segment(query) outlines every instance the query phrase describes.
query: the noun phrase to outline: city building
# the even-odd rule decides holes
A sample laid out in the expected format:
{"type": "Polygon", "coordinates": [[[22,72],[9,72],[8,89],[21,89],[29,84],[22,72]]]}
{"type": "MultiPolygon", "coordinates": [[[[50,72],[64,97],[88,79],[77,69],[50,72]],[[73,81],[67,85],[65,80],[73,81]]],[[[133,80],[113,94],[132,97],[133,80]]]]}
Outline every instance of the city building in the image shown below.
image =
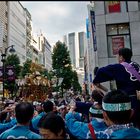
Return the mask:
{"type": "Polygon", "coordinates": [[[7,47],[8,45],[8,36],[7,38],[8,34],[8,1],[0,1],[0,47],[7,47]]]}
{"type": "Polygon", "coordinates": [[[32,62],[39,64],[39,54],[38,41],[37,37],[32,35],[31,43],[32,53],[32,62]]]}
{"type": "Polygon", "coordinates": [[[32,22],[31,15],[27,9],[25,7],[26,17],[26,59],[32,60],[32,58],[33,48],[31,44],[32,36],[32,22]]]}
{"type": "Polygon", "coordinates": [[[38,35],[38,45],[40,53],[39,61],[41,65],[42,64],[47,70],[51,70],[52,68],[52,60],[51,53],[52,55],[51,48],[52,48],[48,41],[45,37],[46,36],[43,36],[42,32],[41,35],[38,35]]]}
{"type": "Polygon", "coordinates": [[[66,45],[67,46],[70,53],[70,56],[73,69],[76,70],[76,71],[78,75],[78,79],[81,86],[82,86],[84,79],[84,49],[86,46],[87,45],[86,34],[85,32],[74,32],[72,33],[67,34],[69,35],[64,35],[63,37],[63,41],[66,45]]]}
{"type": "MultiPolygon", "coordinates": [[[[133,57],[132,59],[138,63],[140,62],[140,46],[139,48],[140,43],[140,39],[139,35],[140,29],[140,3],[137,1],[94,1],[90,6],[92,10],[89,10],[89,14],[90,28],[89,28],[91,40],[90,44],[93,48],[93,62],[93,66],[92,70],[97,66],[101,67],[110,64],[117,63],[117,61],[116,57],[118,53],[118,49],[124,47],[131,48],[133,52],[133,57]]],[[[111,85],[111,82],[105,82],[104,85],[110,89],[111,85]]],[[[89,75],[91,71],[93,76],[94,75],[93,71],[88,70],[89,75]]]]}
{"type": "Polygon", "coordinates": [[[8,1],[9,6],[8,11],[9,16],[8,19],[8,46],[13,45],[14,45],[14,47],[16,51],[16,53],[20,59],[20,64],[23,65],[23,64],[26,60],[26,12],[24,8],[20,3],[21,2],[16,1],[12,2],[14,1],[8,1]]]}

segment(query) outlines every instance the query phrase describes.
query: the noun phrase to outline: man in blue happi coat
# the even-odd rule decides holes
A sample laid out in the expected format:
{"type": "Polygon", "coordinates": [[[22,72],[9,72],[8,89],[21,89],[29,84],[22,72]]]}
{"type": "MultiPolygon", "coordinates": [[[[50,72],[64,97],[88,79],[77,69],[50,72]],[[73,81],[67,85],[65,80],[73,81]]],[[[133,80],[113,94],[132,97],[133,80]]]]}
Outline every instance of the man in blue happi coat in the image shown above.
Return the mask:
{"type": "Polygon", "coordinates": [[[131,118],[133,114],[133,110],[131,108],[131,104],[130,97],[124,92],[120,90],[115,90],[108,93],[108,94],[104,96],[102,105],[103,109],[103,114],[105,122],[108,126],[108,127],[106,130],[102,131],[95,131],[95,133],[97,137],[97,139],[140,139],[140,130],[134,127],[133,123],[130,123],[130,118],[131,118]]]}
{"type": "Polygon", "coordinates": [[[47,113],[51,111],[53,111],[54,106],[53,102],[52,102],[49,100],[45,101],[42,105],[43,109],[43,112],[42,112],[32,119],[32,121],[31,121],[34,132],[39,133],[39,129],[38,124],[40,119],[47,113]]]}
{"type": "Polygon", "coordinates": [[[29,125],[34,113],[34,108],[30,103],[26,102],[22,102],[22,103],[17,104],[15,108],[15,117],[16,115],[17,124],[11,128],[7,130],[0,135],[0,139],[41,139],[41,136],[33,132],[29,129],[29,125]]]}

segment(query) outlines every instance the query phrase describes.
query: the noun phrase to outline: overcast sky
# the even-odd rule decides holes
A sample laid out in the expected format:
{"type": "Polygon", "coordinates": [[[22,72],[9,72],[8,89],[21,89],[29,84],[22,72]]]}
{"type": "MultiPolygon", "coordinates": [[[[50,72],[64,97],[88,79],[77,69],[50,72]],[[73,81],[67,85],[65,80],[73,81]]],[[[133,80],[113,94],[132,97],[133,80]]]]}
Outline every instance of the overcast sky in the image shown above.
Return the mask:
{"type": "Polygon", "coordinates": [[[63,35],[73,32],[82,31],[86,31],[86,24],[85,26],[87,16],[88,16],[87,4],[89,4],[89,1],[65,1],[61,2],[63,1],[57,2],[59,1],[51,1],[53,2],[48,1],[44,2],[36,1],[25,1],[27,2],[21,1],[21,3],[23,6],[23,7],[27,8],[30,13],[32,17],[33,28],[33,32],[36,34],[37,33],[41,30],[49,42],[52,46],[59,40],[61,41],[63,35]]]}

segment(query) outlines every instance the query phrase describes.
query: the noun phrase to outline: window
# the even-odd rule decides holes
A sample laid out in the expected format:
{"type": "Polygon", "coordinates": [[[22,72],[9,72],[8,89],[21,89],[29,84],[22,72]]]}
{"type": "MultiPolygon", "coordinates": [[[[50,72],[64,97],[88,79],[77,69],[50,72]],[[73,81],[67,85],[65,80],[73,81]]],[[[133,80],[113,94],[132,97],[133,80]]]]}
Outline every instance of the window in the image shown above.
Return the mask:
{"type": "Polygon", "coordinates": [[[140,2],[138,0],[138,6],[140,11],[140,2]]]}
{"type": "Polygon", "coordinates": [[[111,25],[107,25],[107,35],[108,51],[109,57],[116,57],[114,56],[118,54],[118,49],[121,48],[125,47],[127,48],[131,48],[130,43],[130,37],[129,24],[125,23],[123,24],[117,24],[111,25]]]}

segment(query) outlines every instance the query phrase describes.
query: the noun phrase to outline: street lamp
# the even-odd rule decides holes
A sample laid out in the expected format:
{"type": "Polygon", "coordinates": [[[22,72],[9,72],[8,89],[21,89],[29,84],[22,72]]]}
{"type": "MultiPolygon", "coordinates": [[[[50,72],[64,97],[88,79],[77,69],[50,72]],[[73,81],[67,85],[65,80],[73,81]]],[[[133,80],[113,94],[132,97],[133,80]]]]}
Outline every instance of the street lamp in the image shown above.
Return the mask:
{"type": "Polygon", "coordinates": [[[6,48],[4,48],[4,52],[3,53],[1,49],[0,52],[1,50],[1,54],[2,58],[1,61],[3,64],[2,68],[3,72],[3,97],[4,99],[4,95],[5,83],[5,64],[7,51],[8,50],[8,48],[10,53],[14,53],[15,51],[14,47],[13,49],[14,45],[12,45],[6,48]],[[9,48],[10,48],[11,49],[9,49],[9,48]]]}

